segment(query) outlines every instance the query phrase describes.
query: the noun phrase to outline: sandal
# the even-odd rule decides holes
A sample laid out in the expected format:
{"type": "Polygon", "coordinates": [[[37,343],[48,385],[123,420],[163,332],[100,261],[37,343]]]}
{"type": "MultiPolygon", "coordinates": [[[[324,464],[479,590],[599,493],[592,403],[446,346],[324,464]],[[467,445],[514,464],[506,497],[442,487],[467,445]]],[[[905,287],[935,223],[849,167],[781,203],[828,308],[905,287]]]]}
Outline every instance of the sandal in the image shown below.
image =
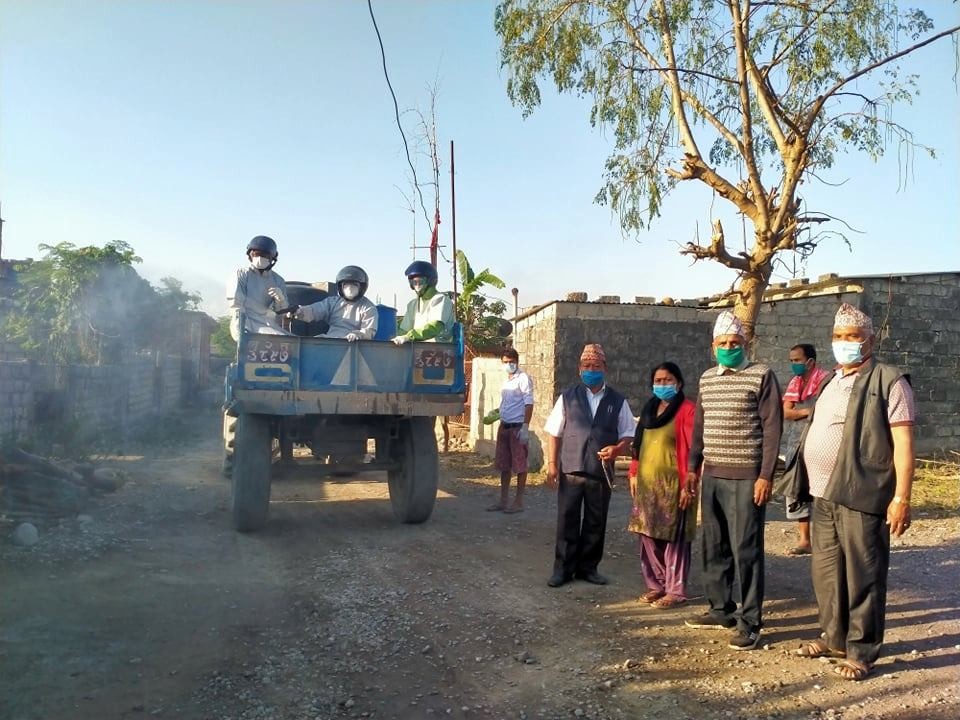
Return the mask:
{"type": "Polygon", "coordinates": [[[686,599],[667,594],[651,603],[651,606],[658,609],[668,609],[682,605],[686,602],[686,599]]]}
{"type": "Polygon", "coordinates": [[[842,679],[853,681],[862,681],[868,676],[872,668],[870,665],[856,661],[850,660],[844,660],[834,668],[834,672],[838,674],[842,679]]]}
{"type": "Polygon", "coordinates": [[[826,643],[820,640],[813,640],[802,645],[793,653],[798,656],[809,659],[815,659],[824,657],[831,658],[846,658],[845,651],[829,648],[826,643]]]}
{"type": "Polygon", "coordinates": [[[810,547],[798,546],[789,549],[785,554],[792,557],[809,555],[813,552],[810,547]]]}
{"type": "Polygon", "coordinates": [[[486,511],[491,512],[501,512],[505,510],[505,506],[499,503],[490,506],[486,508],[486,511]]]}
{"type": "Polygon", "coordinates": [[[639,597],[639,601],[643,603],[650,604],[664,597],[665,593],[659,590],[650,590],[639,597]]]}

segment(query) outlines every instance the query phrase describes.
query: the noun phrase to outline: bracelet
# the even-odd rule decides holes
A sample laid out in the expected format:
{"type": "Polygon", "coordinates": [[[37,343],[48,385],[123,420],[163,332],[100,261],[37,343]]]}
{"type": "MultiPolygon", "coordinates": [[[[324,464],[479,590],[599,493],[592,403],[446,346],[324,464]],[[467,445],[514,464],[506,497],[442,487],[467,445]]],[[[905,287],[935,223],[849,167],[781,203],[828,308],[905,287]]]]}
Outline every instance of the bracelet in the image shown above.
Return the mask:
{"type": "Polygon", "coordinates": [[[907,505],[911,504],[910,503],[910,498],[897,495],[898,496],[894,496],[893,501],[895,503],[907,505]]]}

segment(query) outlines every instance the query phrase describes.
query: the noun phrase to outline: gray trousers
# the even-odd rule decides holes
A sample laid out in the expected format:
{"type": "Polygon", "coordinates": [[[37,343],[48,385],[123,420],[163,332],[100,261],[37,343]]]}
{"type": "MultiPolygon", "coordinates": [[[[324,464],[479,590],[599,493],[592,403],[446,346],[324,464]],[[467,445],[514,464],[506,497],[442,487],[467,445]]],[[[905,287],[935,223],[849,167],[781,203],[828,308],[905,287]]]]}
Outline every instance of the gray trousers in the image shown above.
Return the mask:
{"type": "Polygon", "coordinates": [[[706,594],[712,614],[719,617],[736,618],[739,629],[747,631],[758,630],[762,624],[762,605],[764,594],[764,538],[765,506],[758,507],[753,501],[754,481],[717,478],[704,472],[701,489],[702,525],[701,529],[702,571],[706,594]],[[740,611],[736,612],[733,589],[735,579],[739,580],[740,611]]]}
{"type": "Polygon", "coordinates": [[[849,659],[872,665],[879,656],[885,628],[885,611],[890,548],[890,533],[885,517],[860,512],[816,497],[813,503],[811,539],[812,547],[812,578],[819,610],[819,621],[829,648],[846,650],[849,659]]]}

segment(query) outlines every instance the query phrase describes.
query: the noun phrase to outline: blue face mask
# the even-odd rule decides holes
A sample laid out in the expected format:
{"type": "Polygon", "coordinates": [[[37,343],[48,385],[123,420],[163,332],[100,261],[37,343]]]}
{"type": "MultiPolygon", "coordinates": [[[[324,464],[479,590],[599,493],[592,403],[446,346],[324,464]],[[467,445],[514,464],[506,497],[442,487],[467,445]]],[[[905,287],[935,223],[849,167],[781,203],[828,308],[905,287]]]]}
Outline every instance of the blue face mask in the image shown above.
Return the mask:
{"type": "Polygon", "coordinates": [[[653,385],[653,394],[660,400],[668,401],[674,398],[678,393],[677,384],[671,384],[667,385],[653,385]]]}
{"type": "Polygon", "coordinates": [[[581,373],[581,379],[585,385],[592,387],[603,385],[604,375],[604,371],[584,370],[581,373]]]}
{"type": "Polygon", "coordinates": [[[510,363],[505,363],[504,368],[508,374],[512,375],[512,374],[516,373],[518,368],[518,364],[512,362],[510,363]]]}
{"type": "Polygon", "coordinates": [[[843,366],[857,364],[863,360],[862,351],[862,344],[854,341],[834,341],[832,344],[833,353],[838,363],[843,366]]]}

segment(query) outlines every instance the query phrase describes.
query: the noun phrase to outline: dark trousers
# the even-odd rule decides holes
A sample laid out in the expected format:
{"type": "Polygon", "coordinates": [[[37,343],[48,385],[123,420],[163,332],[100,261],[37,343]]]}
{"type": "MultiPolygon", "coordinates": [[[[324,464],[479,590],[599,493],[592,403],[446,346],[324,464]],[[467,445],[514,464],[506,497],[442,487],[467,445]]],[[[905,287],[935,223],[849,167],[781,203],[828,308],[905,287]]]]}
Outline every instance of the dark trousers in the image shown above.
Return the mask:
{"type": "Polygon", "coordinates": [[[608,510],[611,496],[611,489],[604,479],[587,476],[561,474],[559,478],[558,515],[554,572],[562,572],[568,576],[594,572],[602,559],[608,510]]]}
{"type": "Polygon", "coordinates": [[[739,629],[749,631],[760,629],[762,622],[762,605],[764,594],[764,535],[765,507],[755,505],[753,499],[754,481],[717,478],[704,472],[701,488],[702,527],[701,532],[702,567],[706,596],[709,602],[710,612],[719,617],[736,618],[739,629]],[[733,589],[735,579],[739,579],[740,611],[736,612],[733,589]]]}
{"type": "Polygon", "coordinates": [[[819,621],[829,647],[846,650],[849,659],[873,665],[879,655],[885,628],[885,612],[890,546],[889,528],[883,516],[864,513],[815,497],[813,505],[811,540],[812,546],[812,577],[819,610],[819,621]]]}

